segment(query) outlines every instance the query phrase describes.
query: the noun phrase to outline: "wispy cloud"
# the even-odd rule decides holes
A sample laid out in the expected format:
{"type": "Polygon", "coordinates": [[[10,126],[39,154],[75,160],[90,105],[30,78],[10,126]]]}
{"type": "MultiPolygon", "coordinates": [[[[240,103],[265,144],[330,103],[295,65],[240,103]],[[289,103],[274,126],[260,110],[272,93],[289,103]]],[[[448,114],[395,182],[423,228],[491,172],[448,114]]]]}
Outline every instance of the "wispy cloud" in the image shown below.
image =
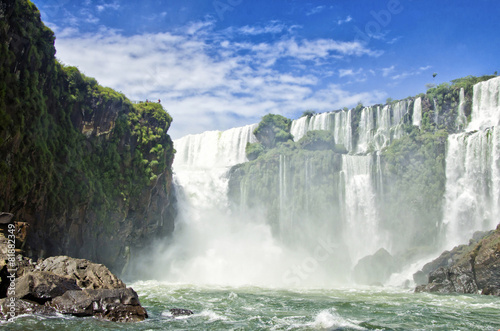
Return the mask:
{"type": "Polygon", "coordinates": [[[288,27],[284,24],[280,22],[276,21],[274,21],[264,26],[244,26],[238,29],[237,30],[238,33],[250,35],[269,34],[276,34],[288,30],[288,27]]]}
{"type": "Polygon", "coordinates": [[[386,77],[393,73],[395,69],[395,66],[393,65],[391,66],[386,68],[382,68],[381,70],[382,72],[382,76],[385,77],[386,77]]]}
{"type": "MultiPolygon", "coordinates": [[[[330,72],[340,61],[363,56],[374,57],[380,54],[360,43],[323,39],[309,40],[286,35],[277,40],[257,43],[237,39],[213,32],[213,24],[208,21],[191,23],[180,29],[169,32],[124,36],[118,31],[105,29],[91,34],[80,34],[76,28],[57,31],[56,47],[58,56],[64,63],[76,65],[87,75],[96,77],[102,85],[113,87],[135,100],[160,99],[175,120],[170,132],[175,137],[211,129],[224,129],[259,121],[260,117],[270,112],[282,114],[291,117],[305,109],[324,111],[353,105],[361,100],[367,104],[379,102],[385,93],[378,91],[353,93],[327,81],[328,75],[312,74],[311,70],[330,72]],[[286,60],[294,64],[285,70],[275,64],[286,60]],[[315,67],[310,67],[310,61],[314,61],[315,67]]],[[[349,71],[342,71],[344,75],[349,76],[349,71]]]]}
{"type": "Polygon", "coordinates": [[[310,10],[311,11],[306,12],[306,15],[309,16],[322,12],[326,7],[324,6],[317,6],[310,10]]]}
{"type": "Polygon", "coordinates": [[[362,69],[361,68],[356,71],[355,71],[352,69],[340,69],[339,72],[339,77],[354,76],[358,75],[362,73],[362,69]]]}
{"type": "Polygon", "coordinates": [[[352,21],[352,17],[350,15],[348,16],[344,19],[339,19],[337,22],[338,25],[341,25],[352,21]]]}
{"type": "Polygon", "coordinates": [[[418,67],[420,68],[410,71],[405,71],[391,77],[394,80],[401,80],[405,78],[413,76],[422,74],[425,70],[426,71],[433,67],[431,66],[427,65],[429,66],[418,67]]]}
{"type": "Polygon", "coordinates": [[[120,9],[120,6],[118,2],[114,1],[110,3],[105,3],[97,5],[96,8],[96,9],[98,12],[102,12],[108,9],[116,10],[120,9]]]}

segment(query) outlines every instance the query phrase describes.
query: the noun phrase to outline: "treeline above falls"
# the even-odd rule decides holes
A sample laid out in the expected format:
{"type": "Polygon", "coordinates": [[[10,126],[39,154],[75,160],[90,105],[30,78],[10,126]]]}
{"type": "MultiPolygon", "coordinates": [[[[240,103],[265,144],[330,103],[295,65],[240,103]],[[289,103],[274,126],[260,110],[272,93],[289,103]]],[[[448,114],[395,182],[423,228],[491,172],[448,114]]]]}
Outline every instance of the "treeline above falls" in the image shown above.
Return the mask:
{"type": "MultiPolygon", "coordinates": [[[[293,121],[278,115],[266,115],[259,124],[218,132],[208,132],[184,137],[174,142],[177,152],[174,169],[179,175],[181,186],[190,171],[205,169],[230,169],[226,180],[216,185],[204,185],[212,190],[208,197],[199,197],[190,187],[189,194],[207,205],[228,204],[234,215],[252,215],[250,219],[264,218],[271,227],[274,236],[287,245],[313,252],[321,240],[335,241],[337,250],[331,264],[340,266],[334,273],[342,280],[349,276],[358,261],[383,249],[392,255],[396,271],[402,266],[469,240],[475,231],[494,229],[498,221],[500,180],[500,100],[500,79],[494,76],[476,77],[469,76],[428,90],[426,94],[365,108],[361,104],[354,108],[318,114],[306,112],[303,117],[293,121]]],[[[198,185],[192,181],[186,186],[198,185]]]]}

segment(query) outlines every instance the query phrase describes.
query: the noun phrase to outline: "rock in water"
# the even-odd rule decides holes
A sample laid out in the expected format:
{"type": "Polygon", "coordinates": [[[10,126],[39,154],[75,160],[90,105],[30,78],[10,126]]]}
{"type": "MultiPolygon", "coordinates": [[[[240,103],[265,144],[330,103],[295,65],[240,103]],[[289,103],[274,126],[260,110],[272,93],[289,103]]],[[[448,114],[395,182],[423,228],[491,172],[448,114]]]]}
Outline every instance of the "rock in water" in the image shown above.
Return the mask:
{"type": "MultiPolygon", "coordinates": [[[[0,291],[0,319],[8,319],[21,314],[31,314],[52,315],[59,313],[77,316],[92,316],[107,320],[121,322],[130,322],[141,321],[148,317],[146,310],[141,306],[136,292],[130,288],[126,288],[124,283],[109,271],[105,266],[81,259],[76,259],[65,256],[58,256],[42,260],[36,265],[27,262],[25,258],[21,258],[16,274],[16,287],[15,296],[7,297],[7,290],[0,291]],[[11,313],[12,300],[15,300],[15,311],[11,313]]],[[[7,267],[5,256],[0,256],[0,260],[4,265],[0,272],[2,286],[10,284],[6,271],[7,267]]]]}
{"type": "Polygon", "coordinates": [[[148,317],[146,310],[141,306],[136,292],[130,288],[120,288],[116,289],[87,289],[80,291],[68,291],[50,302],[49,306],[55,308],[55,310],[63,314],[68,314],[79,317],[90,316],[94,316],[112,321],[121,322],[132,322],[141,321],[148,317]]]}
{"type": "Polygon", "coordinates": [[[172,308],[171,310],[170,308],[170,312],[174,317],[181,316],[188,316],[194,314],[191,310],[186,309],[172,308]]]}

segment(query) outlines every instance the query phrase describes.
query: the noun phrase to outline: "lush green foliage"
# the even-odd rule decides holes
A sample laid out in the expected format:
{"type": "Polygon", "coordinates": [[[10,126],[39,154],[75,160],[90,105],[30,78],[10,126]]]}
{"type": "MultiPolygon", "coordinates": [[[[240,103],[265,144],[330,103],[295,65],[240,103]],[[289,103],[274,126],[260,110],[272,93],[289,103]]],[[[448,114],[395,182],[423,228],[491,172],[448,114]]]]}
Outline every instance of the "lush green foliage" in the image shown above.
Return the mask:
{"type": "Polygon", "coordinates": [[[307,110],[305,111],[304,111],[302,115],[301,116],[301,117],[305,117],[305,116],[310,118],[311,117],[315,115],[316,113],[315,111],[311,110],[307,110]]]}
{"type": "Polygon", "coordinates": [[[334,136],[332,132],[323,130],[313,130],[307,132],[297,143],[298,147],[302,149],[313,151],[318,150],[329,150],[333,151],[337,153],[347,153],[344,146],[335,144],[334,136]]]}
{"type": "Polygon", "coordinates": [[[265,148],[261,143],[257,142],[258,143],[247,143],[246,148],[246,155],[249,161],[250,160],[251,161],[257,159],[264,151],[265,153],[265,148]]]}
{"type": "Polygon", "coordinates": [[[442,218],[442,199],[444,195],[446,178],[445,173],[445,156],[446,140],[448,135],[446,131],[440,130],[433,132],[422,132],[415,127],[410,129],[410,133],[395,141],[382,152],[383,166],[383,198],[380,202],[383,206],[381,215],[384,225],[400,237],[396,242],[402,242],[406,246],[428,246],[434,244],[438,236],[440,222],[442,218]],[[415,237],[407,237],[411,233],[416,234],[415,237]],[[419,231],[414,231],[417,226],[419,231]]]}
{"type": "Polygon", "coordinates": [[[285,142],[294,139],[290,132],[291,124],[291,120],[280,115],[269,114],[264,116],[258,126],[254,131],[255,135],[259,141],[259,142],[263,144],[265,148],[274,148],[277,144],[285,142]]]}

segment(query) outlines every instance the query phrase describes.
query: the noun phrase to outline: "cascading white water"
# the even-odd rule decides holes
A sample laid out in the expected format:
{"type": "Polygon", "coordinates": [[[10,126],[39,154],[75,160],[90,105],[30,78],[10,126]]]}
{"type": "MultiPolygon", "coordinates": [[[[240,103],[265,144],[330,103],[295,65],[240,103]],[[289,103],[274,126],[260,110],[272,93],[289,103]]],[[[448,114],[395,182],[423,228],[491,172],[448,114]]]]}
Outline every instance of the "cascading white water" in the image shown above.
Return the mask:
{"type": "Polygon", "coordinates": [[[306,134],[309,129],[308,130],[308,126],[310,119],[307,115],[293,121],[292,122],[290,133],[294,136],[294,141],[298,141],[299,140],[306,134]]]}
{"type": "Polygon", "coordinates": [[[493,229],[499,221],[500,211],[500,152],[500,77],[475,84],[471,120],[464,133],[450,135],[448,139],[448,149],[446,159],[446,183],[444,223],[446,227],[446,246],[451,247],[457,244],[466,243],[475,231],[493,229]]]}
{"type": "Polygon", "coordinates": [[[422,101],[421,97],[415,99],[413,111],[412,120],[412,124],[419,127],[421,126],[422,116],[422,101]]]}
{"type": "MultiPolygon", "coordinates": [[[[258,286],[307,286],[311,284],[328,286],[332,272],[315,265],[312,270],[308,263],[303,269],[303,264],[309,256],[307,252],[290,248],[272,234],[271,225],[266,223],[265,215],[259,215],[259,210],[243,209],[233,214],[229,211],[228,200],[228,172],[232,166],[247,161],[245,154],[245,147],[248,142],[254,142],[255,138],[252,133],[257,125],[252,125],[221,132],[217,131],[207,132],[197,135],[190,135],[174,141],[174,145],[177,151],[173,166],[180,208],[172,241],[155,256],[155,263],[160,266],[149,272],[153,278],[170,282],[235,286],[253,285],[258,286]]],[[[286,159],[283,155],[280,164],[280,175],[284,177],[279,191],[284,193],[280,201],[285,204],[287,187],[286,159]]],[[[328,245],[325,249],[332,250],[328,245]]]]}
{"type": "Polygon", "coordinates": [[[352,115],[353,109],[346,111],[341,111],[333,113],[334,119],[333,127],[333,131],[334,137],[336,144],[343,144],[347,151],[351,152],[354,148],[352,140],[352,115]]]}
{"type": "Polygon", "coordinates": [[[408,111],[408,106],[409,102],[407,100],[403,100],[391,105],[368,107],[362,108],[358,130],[359,136],[358,140],[357,151],[359,153],[365,153],[371,151],[378,151],[385,147],[394,139],[402,138],[403,132],[403,128],[404,118],[408,111]]]}
{"type": "Polygon", "coordinates": [[[220,206],[225,209],[227,202],[227,178],[225,174],[231,166],[247,161],[245,152],[246,142],[255,142],[256,138],[253,134],[256,125],[249,125],[244,127],[231,129],[223,132],[217,131],[211,131],[196,135],[189,135],[175,141],[174,145],[177,151],[173,166],[177,182],[183,187],[187,195],[191,197],[196,197],[196,202],[203,208],[215,206],[220,206]]]}
{"type": "Polygon", "coordinates": [[[310,117],[304,116],[296,120],[292,121],[291,130],[290,131],[294,138],[294,142],[300,140],[308,131],[317,130],[331,130],[332,128],[331,122],[333,121],[332,118],[333,113],[322,113],[320,114],[316,114],[310,117]]]}
{"type": "Polygon", "coordinates": [[[375,123],[374,112],[374,107],[366,107],[361,110],[360,123],[359,121],[358,132],[359,134],[357,150],[360,153],[364,153],[375,147],[373,144],[374,136],[375,132],[377,131],[375,123]]]}
{"type": "Polygon", "coordinates": [[[265,281],[274,281],[281,278],[284,270],[274,275],[266,273],[283,258],[283,251],[272,236],[270,227],[262,222],[239,215],[235,217],[229,216],[227,200],[228,180],[227,173],[231,166],[246,161],[245,148],[247,142],[254,142],[255,138],[252,133],[256,125],[251,125],[222,132],[217,131],[207,132],[197,135],[190,135],[173,141],[177,152],[173,167],[175,180],[183,194],[179,194],[180,214],[177,221],[173,241],[158,259],[162,267],[158,268],[158,274],[154,277],[172,282],[233,285],[258,284],[264,285],[265,281]]]}
{"type": "Polygon", "coordinates": [[[291,130],[295,142],[299,140],[309,131],[316,130],[325,130],[332,131],[337,144],[342,144],[349,151],[353,149],[352,142],[352,110],[347,111],[343,111],[323,113],[314,115],[310,117],[304,116],[296,120],[292,121],[291,130]]]}
{"type": "Polygon", "coordinates": [[[372,156],[369,155],[365,156],[343,155],[342,162],[342,171],[344,180],[345,192],[345,199],[343,203],[345,209],[344,240],[348,244],[350,256],[354,264],[362,257],[372,254],[382,247],[384,237],[379,228],[376,201],[375,190],[372,175],[372,156]]]}
{"type": "Polygon", "coordinates": [[[484,82],[479,83],[474,86],[473,91],[474,95],[473,100],[471,120],[467,128],[468,131],[484,129],[488,127],[500,125],[500,77],[497,77],[484,82]]]}
{"type": "MultiPolygon", "coordinates": [[[[327,154],[282,154],[268,160],[272,175],[269,186],[264,188],[270,198],[276,198],[273,207],[277,212],[270,220],[245,204],[254,196],[249,196],[251,177],[244,178],[240,185],[241,213],[230,214],[228,206],[228,182],[227,173],[231,166],[246,161],[245,147],[248,142],[256,142],[252,133],[256,125],[220,132],[216,131],[184,137],[174,142],[177,152],[174,164],[175,179],[184,193],[179,196],[181,210],[172,242],[158,263],[165,265],[157,279],[165,274],[168,281],[237,285],[249,284],[266,286],[331,284],[333,274],[347,273],[361,258],[373,254],[382,247],[391,252],[390,229],[384,230],[384,219],[377,204],[380,200],[384,182],[382,178],[382,162],[379,154],[363,155],[352,155],[382,148],[398,135],[398,129],[407,117],[409,101],[403,101],[392,105],[368,107],[361,110],[358,131],[358,146],[353,146],[352,110],[321,114],[295,120],[292,126],[297,138],[310,130],[322,129],[332,131],[338,144],[343,144],[351,154],[339,156],[320,158],[327,154]],[[316,204],[325,194],[331,194],[329,200],[316,204]],[[328,183],[318,192],[317,187],[327,179],[328,183]],[[324,252],[319,258],[314,255],[317,251],[324,252]],[[332,209],[319,210],[326,204],[332,209]]],[[[496,224],[500,208],[500,117],[497,79],[474,86],[473,120],[465,133],[450,135],[448,144],[445,219],[448,243],[452,245],[469,239],[474,230],[490,229],[496,224]]],[[[422,107],[420,97],[414,103],[412,124],[420,126],[422,107]]]]}
{"type": "Polygon", "coordinates": [[[459,94],[459,103],[457,111],[456,126],[457,130],[464,130],[467,124],[467,119],[465,115],[465,93],[464,88],[461,88],[459,94]]]}

